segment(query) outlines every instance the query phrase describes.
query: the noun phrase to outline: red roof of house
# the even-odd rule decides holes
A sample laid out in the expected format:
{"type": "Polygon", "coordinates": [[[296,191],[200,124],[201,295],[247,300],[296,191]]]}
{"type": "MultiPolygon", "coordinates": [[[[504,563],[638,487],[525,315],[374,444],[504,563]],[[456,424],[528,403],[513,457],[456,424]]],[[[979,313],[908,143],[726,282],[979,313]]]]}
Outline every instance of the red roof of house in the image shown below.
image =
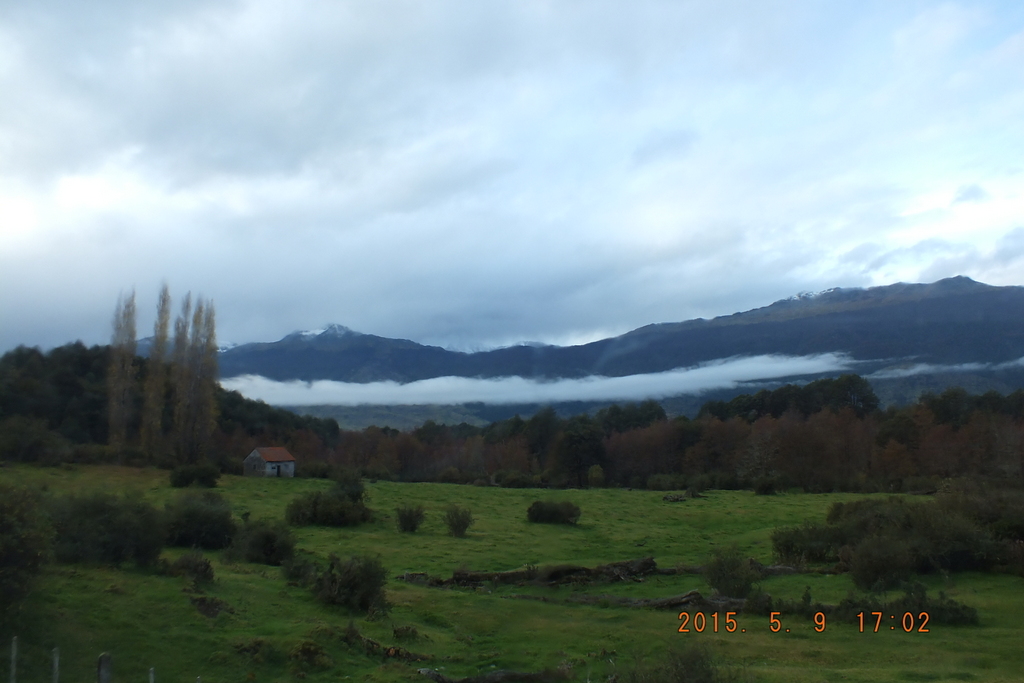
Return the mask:
{"type": "Polygon", "coordinates": [[[283,447],[261,447],[255,449],[265,462],[280,462],[295,461],[294,457],[283,447]]]}

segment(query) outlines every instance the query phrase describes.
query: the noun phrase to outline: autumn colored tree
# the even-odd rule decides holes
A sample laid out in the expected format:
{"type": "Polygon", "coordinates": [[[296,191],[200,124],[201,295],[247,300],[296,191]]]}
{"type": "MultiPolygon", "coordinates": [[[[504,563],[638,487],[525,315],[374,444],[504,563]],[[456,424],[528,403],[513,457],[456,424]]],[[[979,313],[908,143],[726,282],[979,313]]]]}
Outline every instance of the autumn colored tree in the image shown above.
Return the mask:
{"type": "Polygon", "coordinates": [[[140,430],[140,438],[143,451],[152,456],[161,454],[164,449],[163,428],[163,418],[167,387],[167,366],[166,362],[168,342],[171,301],[168,286],[164,284],[160,292],[153,338],[150,350],[146,376],[143,389],[143,409],[140,430]]]}
{"type": "Polygon", "coordinates": [[[191,297],[189,293],[183,302],[182,311],[175,323],[175,334],[172,367],[175,400],[174,416],[175,447],[178,460],[183,463],[194,463],[207,456],[211,436],[216,424],[215,392],[217,375],[217,356],[214,307],[212,303],[199,298],[193,311],[191,297]]]}
{"type": "Polygon", "coordinates": [[[134,289],[128,298],[119,297],[113,320],[113,332],[110,353],[110,360],[107,378],[109,427],[108,442],[111,447],[120,454],[127,442],[127,432],[132,410],[136,388],[136,370],[134,364],[136,349],[136,327],[135,323],[136,311],[134,289]]]}

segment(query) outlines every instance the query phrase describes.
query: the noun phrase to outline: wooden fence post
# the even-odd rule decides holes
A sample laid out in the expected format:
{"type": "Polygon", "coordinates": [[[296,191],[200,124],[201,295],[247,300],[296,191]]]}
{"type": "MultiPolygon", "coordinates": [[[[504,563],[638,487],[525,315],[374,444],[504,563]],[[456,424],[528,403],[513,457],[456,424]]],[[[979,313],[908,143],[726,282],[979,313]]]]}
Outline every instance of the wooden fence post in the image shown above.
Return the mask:
{"type": "Polygon", "coordinates": [[[58,683],[59,679],[59,648],[55,647],[52,651],[52,683],[58,683]]]}
{"type": "Polygon", "coordinates": [[[155,683],[155,670],[152,666],[149,670],[149,683],[155,683]]]}
{"type": "Polygon", "coordinates": [[[17,649],[17,636],[12,637],[11,650],[10,673],[10,683],[16,683],[16,671],[17,649]]]}
{"type": "Polygon", "coordinates": [[[98,657],[97,668],[97,683],[111,683],[111,655],[108,653],[103,653],[98,657]]]}

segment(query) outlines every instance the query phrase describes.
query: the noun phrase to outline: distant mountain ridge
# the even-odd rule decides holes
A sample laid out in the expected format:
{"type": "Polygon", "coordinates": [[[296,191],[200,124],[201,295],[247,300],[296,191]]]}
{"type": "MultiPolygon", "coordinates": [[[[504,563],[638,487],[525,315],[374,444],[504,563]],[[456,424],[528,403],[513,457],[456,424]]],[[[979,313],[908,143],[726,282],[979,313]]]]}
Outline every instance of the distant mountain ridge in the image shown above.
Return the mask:
{"type": "Polygon", "coordinates": [[[1024,286],[996,287],[959,276],[928,284],[898,284],[868,288],[835,288],[813,295],[798,295],[760,308],[721,317],[648,325],[615,337],[577,346],[523,345],[470,353],[356,332],[338,324],[320,330],[293,333],[276,342],[242,344],[220,352],[221,378],[256,374],[275,380],[331,380],[363,383],[388,380],[403,383],[443,376],[490,378],[514,376],[546,380],[593,376],[621,376],[659,372],[730,357],[768,354],[801,355],[842,352],[874,369],[899,361],[950,365],[1005,362],[1024,357],[1024,286]]]}

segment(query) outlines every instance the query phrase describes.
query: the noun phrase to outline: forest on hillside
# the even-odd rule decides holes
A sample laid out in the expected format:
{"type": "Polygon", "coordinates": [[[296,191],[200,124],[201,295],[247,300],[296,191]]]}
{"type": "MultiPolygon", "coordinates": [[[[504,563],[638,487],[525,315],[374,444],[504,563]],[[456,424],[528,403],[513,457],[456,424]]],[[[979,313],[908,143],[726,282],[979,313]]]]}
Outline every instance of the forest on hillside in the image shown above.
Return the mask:
{"type": "Polygon", "coordinates": [[[302,416],[214,387],[210,434],[201,446],[182,444],[175,415],[175,382],[167,382],[156,437],[144,438],[145,385],[155,369],[173,378],[173,362],[159,363],[137,356],[131,360],[131,376],[138,387],[124,411],[123,438],[111,440],[110,377],[112,347],[74,343],[45,352],[22,346],[0,357],[0,459],[45,464],[106,462],[167,468],[207,461],[226,473],[241,473],[241,461],[255,446],[285,445],[298,460],[298,475],[325,476],[332,466],[354,468],[368,478],[526,487],[612,486],[659,489],[751,488],[764,493],[796,487],[809,491],[900,491],[933,489],[942,477],[977,476],[1019,483],[1024,473],[1024,391],[974,396],[959,388],[922,396],[914,404],[881,410],[868,382],[855,374],[705,403],[696,419],[670,418],[656,401],[603,408],[595,413],[562,418],[551,408],[478,427],[428,422],[404,432],[384,426],[355,431],[340,429],[334,420],[302,416]]]}

